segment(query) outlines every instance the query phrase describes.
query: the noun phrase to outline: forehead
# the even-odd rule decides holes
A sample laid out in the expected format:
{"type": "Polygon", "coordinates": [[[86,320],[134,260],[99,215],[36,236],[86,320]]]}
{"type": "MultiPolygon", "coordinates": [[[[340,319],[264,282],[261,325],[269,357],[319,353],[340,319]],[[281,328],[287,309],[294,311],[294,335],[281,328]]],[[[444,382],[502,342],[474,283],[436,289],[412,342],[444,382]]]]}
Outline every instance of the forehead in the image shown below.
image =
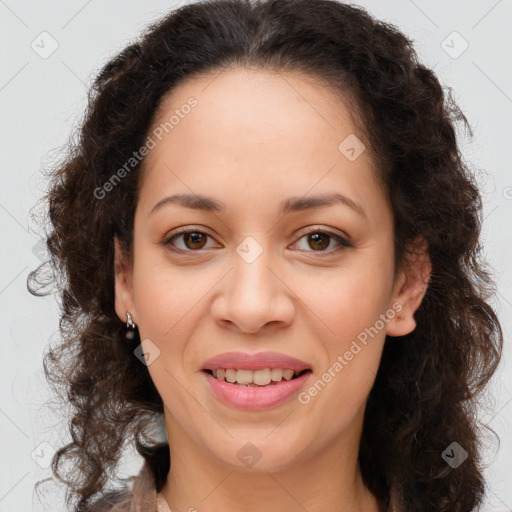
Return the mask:
{"type": "Polygon", "coordinates": [[[267,153],[280,149],[284,152],[292,146],[305,145],[304,149],[310,148],[322,141],[327,145],[337,142],[340,137],[356,132],[353,120],[352,99],[339,93],[335,94],[332,89],[315,77],[297,72],[277,72],[239,67],[213,72],[205,76],[192,79],[184,82],[165,97],[154,119],[153,126],[163,125],[169,118],[169,114],[184,107],[191,97],[198,103],[188,114],[180,117],[179,122],[171,129],[174,135],[203,140],[208,139],[212,146],[228,147],[231,153],[256,151],[255,144],[266,144],[267,153]]]}
{"type": "Polygon", "coordinates": [[[279,201],[283,195],[303,195],[314,188],[317,193],[332,192],[335,188],[359,202],[375,200],[378,184],[372,159],[366,149],[355,159],[346,157],[346,146],[352,144],[358,152],[364,147],[353,120],[349,97],[344,98],[314,78],[300,73],[273,72],[235,67],[184,82],[165,97],[155,117],[150,132],[160,127],[161,138],[145,159],[141,184],[141,200],[149,194],[155,199],[164,192],[206,193],[223,197],[230,188],[237,187],[237,195],[249,200],[249,190],[258,195],[265,194],[267,201],[279,201]],[[192,97],[195,105],[190,107],[192,97]]]}

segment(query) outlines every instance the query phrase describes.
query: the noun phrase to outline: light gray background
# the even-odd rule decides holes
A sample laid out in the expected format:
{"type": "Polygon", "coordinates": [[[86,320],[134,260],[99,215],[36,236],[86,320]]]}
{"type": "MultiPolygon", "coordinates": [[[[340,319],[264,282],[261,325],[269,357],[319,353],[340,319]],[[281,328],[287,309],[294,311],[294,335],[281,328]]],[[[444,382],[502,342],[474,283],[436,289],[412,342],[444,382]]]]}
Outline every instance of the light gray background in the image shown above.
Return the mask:
{"type": "MultiPolygon", "coordinates": [[[[48,1],[0,0],[0,50],[2,71],[0,75],[1,155],[0,219],[2,231],[0,289],[1,366],[0,447],[0,512],[14,512],[34,510],[64,510],[62,488],[46,485],[41,500],[34,492],[35,482],[52,476],[47,465],[54,450],[67,438],[66,419],[58,409],[46,403],[50,396],[42,371],[42,355],[50,337],[57,335],[58,313],[54,297],[34,298],[26,290],[26,276],[45,256],[40,253],[37,235],[29,230],[28,213],[45,188],[39,172],[66,140],[83,111],[87,87],[94,75],[110,56],[125,46],[149,22],[158,18],[172,8],[187,2],[118,0],[107,2],[95,0],[48,1]],[[59,45],[54,53],[43,59],[40,53],[51,50],[50,36],[40,35],[45,30],[59,45]]],[[[512,142],[512,38],[512,0],[433,1],[419,0],[356,1],[379,18],[394,23],[416,41],[416,48],[424,62],[435,69],[443,83],[452,87],[456,98],[475,131],[474,141],[461,140],[466,159],[485,171],[480,178],[485,207],[484,243],[487,257],[495,270],[499,288],[495,303],[503,325],[505,337],[504,360],[493,383],[491,407],[481,413],[501,438],[500,449],[492,438],[485,440],[489,494],[485,511],[512,511],[512,351],[507,344],[511,333],[512,281],[510,227],[512,216],[512,178],[509,153],[512,142]]],[[[122,468],[127,474],[136,472],[141,461],[128,454],[122,468]]]]}

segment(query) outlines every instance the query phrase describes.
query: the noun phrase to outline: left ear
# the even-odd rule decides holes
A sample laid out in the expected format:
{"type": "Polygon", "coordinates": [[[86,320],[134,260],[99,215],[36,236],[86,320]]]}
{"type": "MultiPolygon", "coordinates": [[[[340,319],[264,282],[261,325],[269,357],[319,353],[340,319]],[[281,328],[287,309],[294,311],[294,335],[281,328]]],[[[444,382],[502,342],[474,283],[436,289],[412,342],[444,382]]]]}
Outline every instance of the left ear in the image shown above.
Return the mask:
{"type": "Polygon", "coordinates": [[[411,333],[416,327],[416,321],[413,315],[420,305],[426,292],[432,269],[430,258],[428,252],[428,244],[423,237],[419,237],[410,245],[403,268],[399,272],[396,279],[391,304],[400,304],[401,309],[396,308],[397,314],[387,323],[386,334],[390,336],[401,336],[411,333]]]}

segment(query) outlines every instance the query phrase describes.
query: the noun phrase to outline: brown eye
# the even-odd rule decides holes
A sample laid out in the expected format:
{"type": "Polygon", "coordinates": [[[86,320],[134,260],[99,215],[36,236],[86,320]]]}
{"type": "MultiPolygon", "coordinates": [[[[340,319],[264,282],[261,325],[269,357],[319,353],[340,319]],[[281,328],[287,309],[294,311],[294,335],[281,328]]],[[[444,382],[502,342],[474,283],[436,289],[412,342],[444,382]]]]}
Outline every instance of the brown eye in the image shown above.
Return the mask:
{"type": "Polygon", "coordinates": [[[208,234],[195,230],[184,230],[180,232],[172,234],[164,240],[163,245],[168,246],[171,250],[179,252],[198,252],[202,249],[207,249],[210,247],[205,247],[208,242],[208,238],[212,238],[208,234]]]}
{"type": "Polygon", "coordinates": [[[308,241],[311,247],[316,249],[325,250],[329,245],[331,236],[327,234],[318,232],[308,235],[308,241]]]}
{"type": "Polygon", "coordinates": [[[330,232],[322,231],[317,229],[317,230],[309,232],[302,236],[297,243],[299,249],[308,252],[313,252],[330,254],[342,249],[343,248],[353,247],[349,241],[337,234],[330,232]],[[333,247],[330,247],[332,242],[334,242],[333,247]],[[304,239],[305,243],[300,244],[304,239]]]}
{"type": "Polygon", "coordinates": [[[191,249],[202,249],[206,242],[206,236],[204,233],[196,232],[189,232],[183,234],[183,240],[186,246],[191,249]]]}

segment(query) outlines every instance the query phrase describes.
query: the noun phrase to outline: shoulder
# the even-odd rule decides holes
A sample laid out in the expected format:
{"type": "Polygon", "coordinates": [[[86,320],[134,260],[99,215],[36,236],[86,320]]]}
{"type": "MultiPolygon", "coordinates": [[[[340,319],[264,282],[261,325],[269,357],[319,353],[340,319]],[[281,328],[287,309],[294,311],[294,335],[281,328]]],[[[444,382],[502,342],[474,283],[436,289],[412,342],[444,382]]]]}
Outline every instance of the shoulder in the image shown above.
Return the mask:
{"type": "Polygon", "coordinates": [[[108,492],[94,502],[88,505],[85,512],[129,512],[133,511],[142,512],[154,512],[157,510],[156,503],[156,492],[154,475],[148,465],[145,462],[138,475],[131,478],[133,485],[117,490],[108,492]]]}
{"type": "Polygon", "coordinates": [[[89,504],[85,510],[85,512],[130,512],[132,500],[132,494],[131,489],[127,488],[121,490],[113,491],[106,494],[92,503],[89,504]]]}

